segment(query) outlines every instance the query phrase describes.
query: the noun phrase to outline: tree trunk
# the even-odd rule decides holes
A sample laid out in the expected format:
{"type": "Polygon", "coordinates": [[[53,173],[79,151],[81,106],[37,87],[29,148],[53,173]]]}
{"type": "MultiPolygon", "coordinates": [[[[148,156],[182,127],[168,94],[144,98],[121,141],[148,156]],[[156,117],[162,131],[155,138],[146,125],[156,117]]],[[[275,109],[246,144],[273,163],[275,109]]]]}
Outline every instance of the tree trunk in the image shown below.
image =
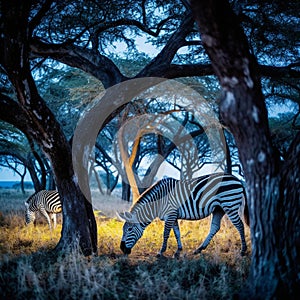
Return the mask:
{"type": "Polygon", "coordinates": [[[249,52],[248,43],[236,17],[233,13],[228,2],[223,0],[200,1],[192,0],[191,4],[201,35],[203,43],[210,57],[214,69],[222,86],[223,93],[220,105],[220,110],[223,121],[230,129],[234,136],[237,144],[247,183],[251,229],[252,253],[251,271],[248,282],[248,286],[240,297],[247,299],[295,299],[300,286],[299,253],[299,239],[300,235],[299,214],[299,196],[300,186],[299,171],[300,166],[299,159],[300,151],[298,134],[298,143],[294,142],[291,148],[289,161],[282,163],[277,151],[273,149],[269,129],[266,109],[263,95],[261,91],[260,80],[257,75],[256,60],[249,52]]]}
{"type": "Polygon", "coordinates": [[[133,147],[132,152],[129,156],[128,151],[127,142],[124,138],[124,128],[122,125],[118,133],[118,143],[122,160],[124,165],[124,168],[126,173],[126,177],[131,188],[132,194],[132,202],[135,203],[140,195],[139,192],[138,186],[133,169],[133,164],[138,151],[138,147],[140,139],[140,135],[135,138],[133,147]]]}
{"type": "Polygon", "coordinates": [[[30,136],[26,136],[27,139],[29,143],[30,147],[32,153],[29,155],[28,160],[29,164],[28,164],[27,168],[29,171],[32,181],[34,185],[34,188],[36,192],[46,189],[46,172],[44,163],[40,156],[36,151],[34,142],[31,138],[30,136]],[[37,162],[40,168],[41,176],[40,180],[39,180],[35,166],[36,162],[37,162]]]}
{"type": "Polygon", "coordinates": [[[228,142],[226,138],[225,132],[224,128],[221,133],[224,137],[223,144],[225,155],[226,155],[225,160],[225,172],[231,174],[232,174],[232,162],[230,148],[228,144],[228,142]]]}
{"type": "Polygon", "coordinates": [[[1,38],[1,47],[0,60],[8,75],[10,80],[15,88],[18,99],[18,103],[12,100],[8,96],[1,95],[0,104],[1,108],[0,113],[0,117],[4,120],[14,125],[37,142],[51,162],[57,187],[60,194],[63,208],[63,222],[61,238],[57,248],[59,250],[65,250],[73,246],[78,243],[84,255],[89,255],[97,251],[97,234],[96,223],[93,212],[91,203],[86,199],[80,190],[76,179],[74,175],[71,152],[71,148],[54,116],[43,100],[39,95],[30,71],[28,34],[30,33],[28,23],[31,1],[18,1],[13,0],[3,3],[3,15],[1,21],[0,27],[3,31],[1,38]]]}
{"type": "Polygon", "coordinates": [[[21,176],[20,186],[22,194],[25,195],[25,190],[24,181],[25,175],[26,174],[22,175],[21,176]]]}
{"type": "Polygon", "coordinates": [[[37,175],[36,170],[34,165],[35,159],[34,160],[31,156],[28,160],[28,163],[27,168],[29,172],[32,182],[33,182],[34,190],[37,192],[43,189],[45,189],[45,187],[43,187],[37,175]]]}
{"type": "Polygon", "coordinates": [[[122,180],[122,200],[129,202],[130,202],[130,186],[127,182],[127,181],[122,180]]]}

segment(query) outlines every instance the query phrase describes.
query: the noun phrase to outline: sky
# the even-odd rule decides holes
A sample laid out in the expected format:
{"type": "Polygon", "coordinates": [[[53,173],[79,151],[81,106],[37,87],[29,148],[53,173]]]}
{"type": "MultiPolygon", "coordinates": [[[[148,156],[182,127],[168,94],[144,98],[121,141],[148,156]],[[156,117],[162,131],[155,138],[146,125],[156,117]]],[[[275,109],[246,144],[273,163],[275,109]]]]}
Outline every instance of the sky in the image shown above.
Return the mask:
{"type": "MultiPolygon", "coordinates": [[[[10,169],[1,167],[0,170],[0,181],[20,181],[20,176],[15,173],[11,170],[10,169]]],[[[28,173],[28,171],[25,177],[25,181],[31,181],[31,179],[28,173]]]]}

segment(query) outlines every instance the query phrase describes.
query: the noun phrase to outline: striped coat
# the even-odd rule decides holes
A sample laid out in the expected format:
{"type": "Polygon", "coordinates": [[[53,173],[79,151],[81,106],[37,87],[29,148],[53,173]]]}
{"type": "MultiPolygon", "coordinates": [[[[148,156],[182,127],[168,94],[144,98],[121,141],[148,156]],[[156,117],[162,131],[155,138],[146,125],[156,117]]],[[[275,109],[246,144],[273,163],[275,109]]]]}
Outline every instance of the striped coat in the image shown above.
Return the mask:
{"type": "Polygon", "coordinates": [[[248,222],[245,190],[240,180],[232,175],[221,173],[216,173],[189,180],[177,180],[170,178],[161,180],[143,193],[131,209],[130,212],[120,213],[119,215],[125,222],[123,229],[123,234],[120,247],[125,254],[129,254],[132,248],[142,235],[146,227],[157,217],[165,221],[163,238],[163,243],[158,255],[162,255],[165,252],[170,232],[173,229],[177,242],[178,248],[175,254],[177,257],[182,249],[178,219],[193,220],[197,220],[202,219],[212,214],[211,226],[209,234],[204,241],[194,252],[196,254],[205,249],[213,237],[219,230],[222,217],[227,214],[229,218],[240,234],[242,246],[240,254],[244,255],[247,249],[244,231],[244,226],[239,214],[239,210],[243,203],[245,203],[245,221],[248,222]]]}
{"type": "Polygon", "coordinates": [[[52,229],[51,218],[53,221],[53,227],[56,228],[56,214],[62,212],[62,207],[59,194],[57,191],[52,190],[48,191],[46,190],[42,190],[29,197],[25,204],[26,210],[25,214],[25,218],[26,224],[28,224],[35,221],[36,217],[38,213],[45,217],[49,226],[50,230],[52,229]]]}

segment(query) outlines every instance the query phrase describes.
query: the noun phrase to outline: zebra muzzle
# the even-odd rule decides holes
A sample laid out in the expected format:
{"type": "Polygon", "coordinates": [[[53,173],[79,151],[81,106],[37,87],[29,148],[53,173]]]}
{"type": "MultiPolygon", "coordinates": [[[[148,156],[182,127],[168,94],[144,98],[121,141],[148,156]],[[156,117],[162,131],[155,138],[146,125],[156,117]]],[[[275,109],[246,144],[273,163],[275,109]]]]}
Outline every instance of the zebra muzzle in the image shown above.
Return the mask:
{"type": "Polygon", "coordinates": [[[131,253],[131,249],[126,247],[125,242],[126,241],[121,241],[120,248],[124,254],[130,254],[131,253]]]}

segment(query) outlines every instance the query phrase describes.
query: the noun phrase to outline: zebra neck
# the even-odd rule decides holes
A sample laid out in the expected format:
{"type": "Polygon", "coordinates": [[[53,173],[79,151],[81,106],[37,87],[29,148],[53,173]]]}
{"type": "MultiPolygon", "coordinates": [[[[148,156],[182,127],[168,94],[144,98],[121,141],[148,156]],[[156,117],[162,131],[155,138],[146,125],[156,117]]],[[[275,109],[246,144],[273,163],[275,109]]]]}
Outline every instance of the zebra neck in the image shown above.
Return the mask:
{"type": "Polygon", "coordinates": [[[149,225],[150,225],[151,222],[141,222],[140,224],[143,229],[143,230],[149,225]]]}
{"type": "Polygon", "coordinates": [[[156,211],[157,210],[149,209],[145,209],[145,207],[139,207],[139,208],[132,211],[132,213],[134,213],[138,222],[144,227],[148,226],[158,215],[156,211]]]}

